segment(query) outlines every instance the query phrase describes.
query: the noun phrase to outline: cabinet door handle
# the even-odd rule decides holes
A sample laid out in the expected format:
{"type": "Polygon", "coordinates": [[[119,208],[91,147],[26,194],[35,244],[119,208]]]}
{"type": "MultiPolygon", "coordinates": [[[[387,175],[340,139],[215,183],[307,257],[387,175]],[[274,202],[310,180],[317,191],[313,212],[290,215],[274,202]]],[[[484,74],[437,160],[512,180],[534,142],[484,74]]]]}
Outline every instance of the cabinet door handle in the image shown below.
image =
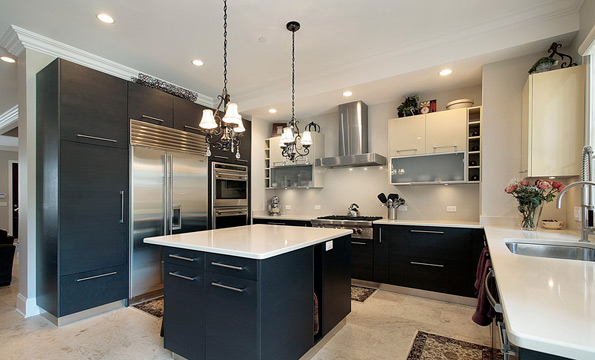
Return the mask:
{"type": "Polygon", "coordinates": [[[183,257],[183,256],[172,254],[167,255],[171,258],[173,258],[181,260],[190,262],[194,262],[196,260],[193,258],[183,257]]]}
{"type": "Polygon", "coordinates": [[[419,149],[417,148],[413,148],[409,149],[406,149],[396,150],[397,153],[409,151],[416,151],[419,149]]]}
{"type": "Polygon", "coordinates": [[[381,245],[382,241],[382,228],[379,228],[379,242],[381,245]]]}
{"type": "Polygon", "coordinates": [[[436,264],[428,263],[419,262],[411,261],[410,264],[415,265],[427,266],[432,267],[444,268],[444,265],[440,264],[436,264]]]}
{"type": "Polygon", "coordinates": [[[75,280],[78,282],[80,282],[94,279],[104,277],[114,275],[118,273],[116,272],[109,272],[111,273],[107,273],[93,276],[77,279],[75,280]]]}
{"type": "Polygon", "coordinates": [[[121,203],[121,218],[119,222],[119,223],[123,224],[124,222],[124,191],[120,191],[121,203]]]}
{"type": "Polygon", "coordinates": [[[155,121],[164,122],[164,120],[159,118],[154,117],[143,114],[142,116],[141,114],[141,118],[143,118],[153,120],[155,121]]]}
{"type": "Polygon", "coordinates": [[[433,148],[434,150],[442,148],[448,148],[453,147],[455,151],[457,150],[458,146],[456,145],[446,145],[444,146],[433,146],[433,148]]]}
{"type": "Polygon", "coordinates": [[[227,160],[228,158],[228,157],[217,155],[213,155],[213,157],[227,160]]]}
{"type": "Polygon", "coordinates": [[[187,280],[192,281],[196,280],[197,277],[191,277],[179,274],[178,272],[169,272],[169,275],[183,279],[187,280]]]}
{"type": "Polygon", "coordinates": [[[117,140],[108,138],[105,138],[93,136],[82,134],[77,133],[77,137],[90,139],[104,141],[108,142],[117,143],[117,140]]]}
{"type": "Polygon", "coordinates": [[[237,159],[238,162],[243,162],[248,163],[248,160],[241,159],[237,159]]]}
{"type": "Polygon", "coordinates": [[[199,128],[193,126],[185,125],[184,126],[185,129],[189,129],[201,132],[203,132],[203,130],[199,128]]]}
{"type": "Polygon", "coordinates": [[[230,290],[238,292],[243,292],[246,290],[244,289],[238,288],[226,285],[216,282],[212,282],[211,285],[214,286],[230,290]]]}
{"type": "Polygon", "coordinates": [[[444,234],[444,232],[442,231],[438,231],[420,230],[413,230],[415,229],[409,231],[412,233],[419,233],[436,234],[444,234]]]}
{"type": "Polygon", "coordinates": [[[244,269],[244,267],[240,266],[229,265],[227,264],[216,262],[211,262],[211,265],[216,266],[227,268],[235,270],[243,271],[244,269]]]}
{"type": "Polygon", "coordinates": [[[269,225],[286,225],[286,223],[274,222],[268,222],[269,225]]]}
{"type": "Polygon", "coordinates": [[[351,244],[356,245],[367,245],[367,243],[365,242],[351,241],[351,244]]]}

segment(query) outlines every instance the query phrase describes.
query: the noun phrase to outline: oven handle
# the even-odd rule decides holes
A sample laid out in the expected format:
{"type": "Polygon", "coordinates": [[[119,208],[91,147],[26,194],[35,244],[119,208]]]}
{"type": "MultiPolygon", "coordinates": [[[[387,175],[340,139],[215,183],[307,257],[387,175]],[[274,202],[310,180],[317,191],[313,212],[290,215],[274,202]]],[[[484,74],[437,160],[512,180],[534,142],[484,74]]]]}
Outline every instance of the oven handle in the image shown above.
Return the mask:
{"type": "Polygon", "coordinates": [[[245,181],[247,181],[247,175],[232,174],[224,173],[216,173],[215,176],[216,179],[225,180],[245,181]]]}
{"type": "Polygon", "coordinates": [[[215,210],[215,216],[229,216],[246,215],[247,217],[248,212],[246,209],[231,209],[227,210],[215,210]]]}

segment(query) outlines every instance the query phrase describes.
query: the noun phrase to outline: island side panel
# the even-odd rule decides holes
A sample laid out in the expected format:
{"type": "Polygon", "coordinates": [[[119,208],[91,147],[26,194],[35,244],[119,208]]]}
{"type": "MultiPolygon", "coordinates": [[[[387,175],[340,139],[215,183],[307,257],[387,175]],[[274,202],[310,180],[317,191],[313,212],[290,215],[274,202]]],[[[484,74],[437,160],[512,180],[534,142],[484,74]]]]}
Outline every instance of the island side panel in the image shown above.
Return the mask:
{"type": "Polygon", "coordinates": [[[314,334],[313,306],[314,280],[313,246],[305,248],[260,261],[260,287],[261,299],[259,309],[260,313],[261,341],[261,359],[288,360],[298,359],[313,346],[314,334]]]}
{"type": "Polygon", "coordinates": [[[351,312],[351,236],[348,235],[332,240],[332,249],[328,249],[327,242],[316,245],[314,249],[318,264],[316,273],[317,281],[321,287],[319,298],[319,309],[321,321],[321,336],[324,336],[351,312]]]}

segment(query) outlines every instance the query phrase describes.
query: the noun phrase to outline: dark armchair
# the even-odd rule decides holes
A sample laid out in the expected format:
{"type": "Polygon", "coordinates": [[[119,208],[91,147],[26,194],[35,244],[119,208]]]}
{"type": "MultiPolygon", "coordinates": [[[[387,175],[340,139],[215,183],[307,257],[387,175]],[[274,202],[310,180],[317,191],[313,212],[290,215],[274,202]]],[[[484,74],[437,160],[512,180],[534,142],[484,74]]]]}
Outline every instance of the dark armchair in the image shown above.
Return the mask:
{"type": "Polygon", "coordinates": [[[16,247],[14,244],[14,236],[8,236],[6,231],[0,229],[0,286],[5,286],[10,285],[12,278],[12,270],[15,251],[16,247]]]}

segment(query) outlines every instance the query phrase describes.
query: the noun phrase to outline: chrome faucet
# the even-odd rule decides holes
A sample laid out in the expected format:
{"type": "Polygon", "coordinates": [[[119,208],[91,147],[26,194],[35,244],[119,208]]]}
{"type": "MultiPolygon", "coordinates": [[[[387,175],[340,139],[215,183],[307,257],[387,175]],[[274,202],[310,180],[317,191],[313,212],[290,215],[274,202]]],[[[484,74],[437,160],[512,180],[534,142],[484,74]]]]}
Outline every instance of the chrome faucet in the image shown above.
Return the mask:
{"type": "Polygon", "coordinates": [[[561,200],[566,191],[575,186],[582,185],[582,212],[581,221],[582,225],[581,238],[580,242],[589,242],[588,236],[591,234],[595,234],[595,229],[593,225],[593,211],[594,207],[593,205],[590,186],[595,186],[595,182],[591,180],[591,160],[593,156],[593,150],[591,146],[584,146],[582,154],[582,158],[581,181],[575,182],[568,185],[561,191],[557,201],[557,208],[561,209],[561,200]]]}

